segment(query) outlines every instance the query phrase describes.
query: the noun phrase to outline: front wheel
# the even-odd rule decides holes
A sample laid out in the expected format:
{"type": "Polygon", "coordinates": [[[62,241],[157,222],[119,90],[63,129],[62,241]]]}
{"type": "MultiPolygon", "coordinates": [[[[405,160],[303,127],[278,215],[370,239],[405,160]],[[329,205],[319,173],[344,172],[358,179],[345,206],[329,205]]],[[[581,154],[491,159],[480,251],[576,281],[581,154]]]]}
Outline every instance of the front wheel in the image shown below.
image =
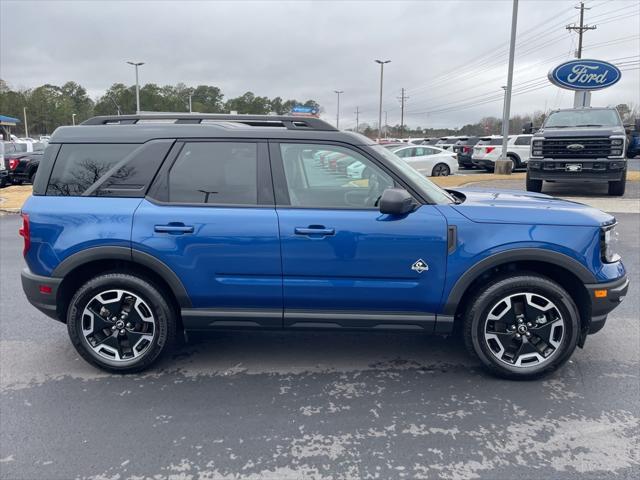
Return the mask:
{"type": "Polygon", "coordinates": [[[432,176],[446,176],[450,175],[450,170],[449,166],[443,163],[437,163],[433,168],[432,172],[432,176]]]}
{"type": "Polygon", "coordinates": [[[176,334],[176,315],[158,289],[145,279],[133,275],[121,273],[112,273],[95,277],[80,288],[73,297],[68,310],[67,325],[70,338],[78,353],[87,361],[107,371],[118,373],[129,373],[141,371],[147,368],[172,347],[176,334]]]}
{"type": "Polygon", "coordinates": [[[527,170],[526,179],[526,190],[531,192],[540,193],[541,194],[543,181],[542,180],[538,180],[530,179],[529,173],[527,170]]]}
{"type": "Polygon", "coordinates": [[[623,196],[625,192],[626,186],[626,180],[627,174],[625,170],[622,176],[621,180],[617,181],[609,182],[608,187],[608,194],[611,196],[623,196]]]}
{"type": "Polygon", "coordinates": [[[577,308],[571,297],[561,286],[547,278],[536,274],[528,274],[500,278],[490,283],[478,293],[465,313],[464,326],[465,343],[468,349],[477,356],[485,367],[494,374],[507,378],[520,379],[536,378],[556,370],[569,359],[578,342],[580,321],[577,308]]]}

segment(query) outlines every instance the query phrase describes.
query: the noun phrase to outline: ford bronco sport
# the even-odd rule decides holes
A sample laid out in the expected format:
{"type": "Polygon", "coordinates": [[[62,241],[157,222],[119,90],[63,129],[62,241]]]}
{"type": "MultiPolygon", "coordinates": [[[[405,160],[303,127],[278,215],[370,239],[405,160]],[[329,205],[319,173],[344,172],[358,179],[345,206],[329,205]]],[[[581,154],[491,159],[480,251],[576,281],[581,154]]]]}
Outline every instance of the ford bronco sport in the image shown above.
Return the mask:
{"type": "Polygon", "coordinates": [[[587,338],[602,328],[609,312],[621,301],[628,287],[624,266],[616,252],[615,218],[593,208],[539,194],[514,191],[441,190],[383,147],[358,134],[339,131],[319,119],[295,117],[161,114],[94,118],[79,126],[57,128],[42,159],[32,195],[22,210],[25,268],[22,274],[23,289],[32,305],[66,325],[73,345],[84,359],[110,372],[142,371],[169,350],[180,332],[219,329],[319,329],[390,330],[448,335],[459,325],[467,346],[491,372],[507,377],[533,378],[560,367],[587,338]],[[371,172],[366,179],[337,178],[319,164],[319,154],[339,152],[361,161],[371,172]]]}

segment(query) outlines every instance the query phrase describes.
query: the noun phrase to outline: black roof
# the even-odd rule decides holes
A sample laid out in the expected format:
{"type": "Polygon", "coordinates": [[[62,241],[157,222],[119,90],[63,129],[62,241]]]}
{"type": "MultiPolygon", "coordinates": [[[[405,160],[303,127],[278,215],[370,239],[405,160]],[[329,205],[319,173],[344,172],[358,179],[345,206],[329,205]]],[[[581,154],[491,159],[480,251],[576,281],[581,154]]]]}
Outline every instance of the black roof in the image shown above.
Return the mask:
{"type": "Polygon", "coordinates": [[[375,143],[361,134],[340,131],[328,123],[317,118],[286,116],[165,113],[94,117],[77,126],[58,127],[51,138],[50,143],[84,143],[89,142],[112,143],[143,143],[153,139],[170,138],[225,138],[313,140],[335,141],[358,145],[369,145],[375,143]]]}

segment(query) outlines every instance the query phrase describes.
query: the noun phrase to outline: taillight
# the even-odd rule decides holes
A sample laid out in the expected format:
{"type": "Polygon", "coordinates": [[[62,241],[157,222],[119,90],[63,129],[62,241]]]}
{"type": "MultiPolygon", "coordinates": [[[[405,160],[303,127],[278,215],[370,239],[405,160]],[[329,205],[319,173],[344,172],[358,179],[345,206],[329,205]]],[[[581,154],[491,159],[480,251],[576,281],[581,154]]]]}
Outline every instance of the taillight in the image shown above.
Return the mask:
{"type": "Polygon", "coordinates": [[[491,151],[495,150],[495,147],[484,147],[486,148],[486,152],[487,154],[493,152],[491,151]]]}
{"type": "Polygon", "coordinates": [[[18,159],[12,158],[14,159],[9,159],[9,169],[11,170],[15,170],[19,163],[19,159],[18,159]]]}
{"type": "Polygon", "coordinates": [[[465,146],[464,148],[463,146],[463,152],[465,153],[469,153],[471,151],[471,147],[469,147],[465,146]]]}
{"type": "Polygon", "coordinates": [[[23,252],[23,256],[27,256],[26,255],[30,247],[30,227],[29,216],[24,213],[21,214],[23,223],[21,228],[19,230],[19,235],[23,237],[24,241],[23,252]]]}

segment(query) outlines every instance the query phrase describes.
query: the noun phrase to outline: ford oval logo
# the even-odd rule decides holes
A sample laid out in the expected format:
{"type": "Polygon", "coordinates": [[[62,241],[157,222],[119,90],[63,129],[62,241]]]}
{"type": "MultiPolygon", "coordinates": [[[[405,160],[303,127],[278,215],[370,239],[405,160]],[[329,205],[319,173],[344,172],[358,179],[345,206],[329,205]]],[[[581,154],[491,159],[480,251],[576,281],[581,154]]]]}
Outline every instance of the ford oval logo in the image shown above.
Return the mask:
{"type": "Polygon", "coordinates": [[[565,62],[557,66],[549,72],[548,77],[552,83],[562,88],[574,90],[599,90],[610,86],[618,82],[621,77],[621,72],[616,66],[604,61],[589,59],[577,59],[565,62]]]}
{"type": "Polygon", "coordinates": [[[585,148],[584,145],[580,144],[570,144],[566,146],[567,149],[575,151],[579,150],[583,150],[585,148]]]}

